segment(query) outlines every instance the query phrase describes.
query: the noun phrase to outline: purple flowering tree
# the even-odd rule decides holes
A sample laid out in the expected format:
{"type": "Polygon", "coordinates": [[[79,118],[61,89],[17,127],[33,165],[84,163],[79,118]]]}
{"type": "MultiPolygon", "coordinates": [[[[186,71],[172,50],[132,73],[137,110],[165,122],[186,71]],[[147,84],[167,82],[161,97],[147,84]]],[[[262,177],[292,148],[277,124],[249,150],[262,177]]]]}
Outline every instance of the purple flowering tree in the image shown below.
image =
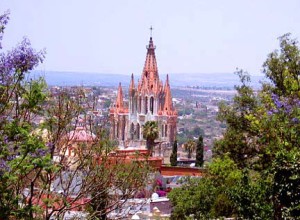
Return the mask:
{"type": "Polygon", "coordinates": [[[291,38],[290,34],[286,34],[279,38],[280,44],[280,49],[270,53],[268,58],[264,64],[264,72],[271,82],[264,85],[263,93],[267,111],[266,121],[267,127],[273,137],[265,147],[264,154],[270,163],[271,171],[270,173],[274,175],[273,190],[274,217],[277,219],[284,218],[297,218],[300,214],[300,197],[299,193],[300,187],[300,176],[299,178],[300,168],[299,164],[300,158],[300,69],[300,52],[297,40],[291,38]]]}
{"type": "MultiPolygon", "coordinates": [[[[6,219],[10,216],[14,215],[18,218],[32,218],[34,211],[32,200],[33,191],[36,186],[39,175],[42,171],[43,167],[50,164],[50,160],[45,157],[46,147],[36,136],[30,135],[34,128],[31,117],[41,114],[41,109],[46,97],[44,93],[45,85],[42,79],[25,81],[26,74],[37,66],[44,58],[45,51],[36,51],[32,48],[29,40],[24,38],[16,47],[9,51],[0,53],[0,195],[0,218],[6,219]],[[23,191],[27,188],[27,192],[23,191]]],[[[5,28],[9,18],[9,13],[4,13],[0,18],[0,49],[2,49],[2,40],[5,28]]]]}
{"type": "Polygon", "coordinates": [[[246,170],[245,175],[247,179],[247,184],[242,184],[233,191],[227,193],[231,197],[231,201],[238,209],[239,215],[247,219],[251,219],[256,218],[259,214],[261,219],[280,219],[289,218],[294,219],[300,215],[300,197],[298,192],[300,191],[300,168],[299,164],[300,158],[300,52],[297,41],[291,38],[289,33],[279,38],[280,48],[269,54],[267,59],[263,66],[263,71],[269,81],[262,83],[262,88],[258,91],[254,91],[247,83],[251,79],[242,71],[238,72],[241,80],[241,85],[236,87],[237,92],[232,105],[221,104],[218,118],[227,124],[227,128],[223,138],[216,141],[214,150],[215,156],[221,158],[226,154],[237,164],[239,169],[246,170]],[[259,194],[248,190],[253,186],[258,189],[259,194]],[[245,198],[257,198],[256,202],[245,201],[245,198]],[[257,202],[260,206],[251,206],[257,202]]]}
{"type": "MultiPolygon", "coordinates": [[[[66,90],[54,95],[50,95],[47,90],[47,85],[42,78],[27,80],[27,74],[41,63],[44,59],[45,51],[36,51],[32,48],[29,40],[25,38],[10,51],[0,53],[0,219],[49,219],[55,216],[59,219],[63,217],[68,210],[89,210],[91,218],[96,217],[106,220],[106,214],[116,207],[120,207],[120,199],[124,200],[131,198],[141,190],[145,183],[149,172],[149,166],[132,158],[133,163],[126,164],[121,158],[110,158],[109,153],[115,148],[100,128],[92,128],[91,124],[86,125],[85,136],[89,139],[75,144],[77,136],[82,131],[77,131],[79,116],[86,115],[86,111],[81,107],[83,94],[81,90],[76,90],[72,97],[66,90]]],[[[0,51],[4,31],[9,19],[9,12],[0,16],[0,51]]]]}

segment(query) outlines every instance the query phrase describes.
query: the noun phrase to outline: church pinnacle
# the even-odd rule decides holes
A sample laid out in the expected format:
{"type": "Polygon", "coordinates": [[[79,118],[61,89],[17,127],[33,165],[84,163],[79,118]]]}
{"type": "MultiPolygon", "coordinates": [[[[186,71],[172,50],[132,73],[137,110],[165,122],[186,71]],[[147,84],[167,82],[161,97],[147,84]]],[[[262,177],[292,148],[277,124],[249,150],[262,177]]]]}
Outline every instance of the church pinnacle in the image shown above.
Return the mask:
{"type": "Polygon", "coordinates": [[[146,47],[147,49],[147,53],[143,71],[142,78],[143,80],[147,80],[149,84],[150,79],[152,81],[157,80],[157,81],[159,80],[157,64],[156,60],[155,51],[156,48],[153,42],[152,35],[152,30],[153,28],[151,26],[150,31],[151,29],[151,34],[150,38],[149,43],[146,47]]]}
{"type": "Polygon", "coordinates": [[[172,100],[171,91],[169,83],[169,77],[167,73],[167,75],[165,85],[165,100],[164,107],[163,111],[167,114],[170,114],[171,111],[173,111],[173,105],[172,100]]]}
{"type": "Polygon", "coordinates": [[[132,72],[131,79],[129,89],[129,94],[131,95],[135,89],[134,80],[134,76],[132,72]]]}
{"type": "Polygon", "coordinates": [[[120,83],[118,89],[115,107],[110,109],[110,113],[111,131],[110,136],[112,140],[117,140],[119,144],[119,147],[131,147],[139,149],[145,149],[145,141],[142,134],[142,129],[147,121],[156,121],[158,124],[159,133],[158,142],[163,143],[162,147],[171,146],[175,140],[177,127],[177,112],[174,108],[172,101],[172,97],[168,74],[164,85],[159,76],[155,53],[156,48],[153,42],[152,33],[152,26],[150,29],[150,38],[149,43],[146,47],[147,50],[145,64],[140,78],[135,86],[134,76],[132,73],[129,88],[129,95],[127,100],[123,102],[123,91],[120,83]]]}
{"type": "Polygon", "coordinates": [[[121,109],[123,108],[123,93],[121,83],[119,83],[118,91],[117,93],[116,108],[121,109]]]}

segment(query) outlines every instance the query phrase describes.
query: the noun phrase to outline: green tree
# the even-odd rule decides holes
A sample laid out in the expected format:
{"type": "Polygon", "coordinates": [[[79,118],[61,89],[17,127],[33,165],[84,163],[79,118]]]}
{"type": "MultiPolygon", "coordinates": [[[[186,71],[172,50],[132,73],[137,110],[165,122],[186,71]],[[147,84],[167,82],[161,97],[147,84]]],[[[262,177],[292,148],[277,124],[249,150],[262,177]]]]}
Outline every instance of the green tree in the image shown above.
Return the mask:
{"type": "Polygon", "coordinates": [[[201,136],[199,135],[204,136],[204,130],[197,126],[190,132],[190,135],[192,135],[196,137],[197,136],[201,136]]]}
{"type": "Polygon", "coordinates": [[[257,97],[253,90],[249,85],[250,81],[250,77],[248,73],[240,70],[235,73],[239,76],[241,81],[241,85],[235,87],[237,91],[237,95],[234,97],[232,105],[228,105],[222,102],[219,106],[219,113],[217,119],[226,124],[227,128],[223,139],[216,141],[214,146],[213,151],[215,155],[222,155],[229,152],[231,158],[242,168],[246,167],[247,165],[253,161],[253,157],[256,157],[257,153],[257,145],[248,141],[250,136],[258,135],[259,131],[257,127],[252,122],[250,116],[254,115],[256,110],[258,109],[258,102],[257,97]]]}
{"type": "Polygon", "coordinates": [[[246,219],[272,219],[273,215],[272,211],[273,211],[272,203],[271,198],[271,190],[272,186],[271,182],[265,179],[264,180],[265,176],[261,175],[250,170],[246,169],[242,171],[242,177],[236,181],[234,185],[228,189],[226,193],[231,202],[235,206],[236,210],[236,215],[242,217],[246,219]]]}
{"type": "MultiPolygon", "coordinates": [[[[39,63],[43,61],[44,55],[43,51],[37,52],[31,48],[30,41],[24,37],[24,40],[12,50],[5,53],[0,53],[0,152],[0,218],[8,220],[8,216],[13,215],[20,219],[23,218],[33,218],[33,213],[37,211],[33,203],[33,190],[38,184],[38,179],[44,168],[51,165],[50,157],[46,155],[47,151],[47,147],[38,137],[31,135],[34,128],[32,117],[41,114],[45,100],[44,87],[44,82],[40,79],[24,82],[25,74],[35,68],[39,63]],[[20,202],[24,201],[24,188],[29,192],[26,203],[21,206],[20,202]]],[[[9,19],[8,12],[0,16],[0,49],[2,49],[1,42],[5,27],[9,19]]]]}
{"type": "Polygon", "coordinates": [[[283,150],[278,153],[272,167],[274,173],[273,190],[274,214],[275,219],[286,218],[293,218],[297,219],[300,215],[300,196],[299,192],[300,188],[300,175],[299,177],[300,169],[300,154],[299,150],[294,149],[290,151],[283,150]]]}
{"type": "Polygon", "coordinates": [[[174,144],[173,142],[172,152],[170,156],[170,160],[171,166],[177,166],[177,146],[178,148],[177,140],[175,140],[174,144]]]}
{"type": "MultiPolygon", "coordinates": [[[[86,128],[87,136],[92,137],[89,143],[79,143],[74,151],[74,157],[70,157],[67,152],[74,143],[72,132],[78,128],[77,122],[81,115],[86,116],[85,109],[80,105],[83,100],[81,96],[82,92],[77,90],[73,92],[63,91],[52,96],[47,90],[47,85],[42,78],[27,80],[27,74],[37,66],[44,58],[44,51],[38,52],[32,49],[29,40],[25,39],[12,50],[5,53],[0,53],[0,199],[0,219],[51,219],[54,215],[59,219],[63,218],[66,212],[75,207],[85,208],[90,207],[95,199],[109,195],[109,203],[97,209],[91,209],[91,217],[95,216],[102,217],[110,210],[114,209],[120,198],[116,195],[121,191],[122,199],[132,198],[138,191],[142,189],[149,172],[146,158],[145,163],[139,162],[140,157],[133,158],[132,163],[125,165],[124,161],[108,156],[114,148],[105,136],[101,134],[100,129],[93,129],[87,123],[86,128]],[[91,134],[92,130],[100,132],[95,134],[91,134]]],[[[0,49],[4,29],[8,21],[8,14],[0,15],[0,49]]]]}
{"type": "Polygon", "coordinates": [[[280,50],[276,50],[269,54],[267,59],[263,65],[264,68],[263,71],[265,74],[271,81],[272,86],[270,87],[272,91],[279,95],[287,96],[294,95],[299,96],[298,92],[299,92],[300,88],[299,79],[299,65],[300,53],[297,40],[291,38],[291,34],[289,33],[279,37],[280,46],[280,50]]]}
{"type": "Polygon", "coordinates": [[[198,179],[191,179],[185,184],[180,188],[175,188],[168,194],[168,198],[169,198],[172,204],[173,208],[171,215],[171,219],[210,219],[213,217],[210,211],[212,207],[215,200],[216,194],[215,188],[213,182],[209,179],[205,178],[200,180],[198,179]]]}
{"type": "Polygon", "coordinates": [[[262,162],[266,166],[271,168],[269,172],[273,179],[273,190],[272,194],[274,209],[274,219],[295,218],[299,217],[299,211],[300,197],[293,192],[300,190],[299,172],[300,136],[299,128],[300,130],[300,80],[299,76],[300,68],[300,52],[297,40],[291,38],[290,34],[285,34],[279,38],[280,45],[280,49],[269,54],[268,58],[264,64],[264,72],[271,82],[263,86],[264,98],[264,102],[268,111],[268,116],[269,126],[264,130],[269,130],[272,136],[272,140],[266,139],[263,153],[262,162]]]}
{"type": "Polygon", "coordinates": [[[228,126],[223,139],[216,143],[215,154],[220,155],[228,151],[231,158],[238,163],[240,168],[245,168],[249,169],[249,173],[245,176],[248,180],[237,188],[237,193],[232,198],[240,210],[239,215],[245,218],[254,218],[254,213],[259,214],[261,218],[267,218],[265,216],[272,216],[273,219],[294,218],[299,214],[298,204],[300,203],[300,199],[292,192],[297,190],[299,186],[297,165],[295,161],[299,152],[300,129],[299,124],[300,120],[300,95],[299,78],[300,66],[299,62],[300,58],[300,53],[296,40],[290,38],[289,33],[279,38],[280,44],[280,49],[271,53],[264,64],[264,72],[270,80],[268,83],[263,83],[262,90],[256,93],[248,86],[242,90],[238,90],[238,95],[234,98],[234,102],[232,106],[221,106],[220,111],[219,119],[223,120],[228,126]],[[244,205],[255,202],[260,205],[256,207],[249,205],[244,205]],[[237,199],[244,195],[248,202],[237,199]],[[257,175],[253,176],[256,171],[259,177],[259,181],[257,181],[257,175]],[[247,90],[252,92],[245,93],[247,90]],[[267,204],[270,203],[271,207],[267,204]]]}
{"type": "Polygon", "coordinates": [[[143,138],[146,139],[146,146],[149,151],[150,151],[150,155],[152,155],[153,149],[156,143],[155,142],[155,141],[158,137],[159,136],[158,125],[156,121],[147,121],[143,126],[143,132],[142,130],[143,138]]]}
{"type": "Polygon", "coordinates": [[[200,135],[197,142],[196,151],[196,161],[195,165],[198,167],[199,167],[203,166],[204,160],[204,150],[203,139],[202,135],[200,135]]]}
{"type": "Polygon", "coordinates": [[[172,219],[211,219],[219,217],[227,217],[234,216],[236,212],[234,205],[230,199],[228,192],[236,183],[240,181],[242,174],[240,170],[238,170],[237,165],[226,154],[223,159],[220,158],[214,159],[208,168],[208,170],[203,177],[199,179],[195,178],[189,179],[187,183],[180,188],[173,189],[168,195],[173,206],[172,215],[171,214],[172,219]]]}
{"type": "Polygon", "coordinates": [[[287,34],[279,38],[280,49],[271,53],[264,64],[264,72],[270,81],[262,84],[262,90],[255,91],[249,86],[250,78],[248,74],[242,71],[237,71],[242,85],[236,86],[237,94],[230,105],[221,103],[218,117],[226,126],[226,130],[222,139],[216,141],[214,148],[214,155],[213,162],[209,165],[208,172],[200,181],[210,181],[209,189],[185,187],[180,194],[180,189],[176,190],[177,200],[171,193],[170,198],[179,206],[174,208],[174,214],[184,213],[178,218],[186,218],[192,214],[196,215],[198,219],[202,218],[197,213],[208,218],[217,218],[228,216],[246,219],[298,219],[300,211],[299,207],[300,201],[299,193],[300,185],[299,169],[300,141],[300,80],[299,76],[300,70],[300,52],[296,41],[287,34]],[[193,210],[189,209],[195,203],[194,194],[200,194],[207,191],[213,192],[208,203],[209,207],[205,210],[200,207],[193,210]],[[184,204],[192,200],[188,206],[184,204]],[[193,194],[189,190],[193,190],[193,194]]]}
{"type": "Polygon", "coordinates": [[[190,159],[192,155],[192,154],[195,150],[196,149],[196,145],[195,141],[194,141],[190,139],[184,144],[184,148],[188,153],[188,158],[190,159]]]}

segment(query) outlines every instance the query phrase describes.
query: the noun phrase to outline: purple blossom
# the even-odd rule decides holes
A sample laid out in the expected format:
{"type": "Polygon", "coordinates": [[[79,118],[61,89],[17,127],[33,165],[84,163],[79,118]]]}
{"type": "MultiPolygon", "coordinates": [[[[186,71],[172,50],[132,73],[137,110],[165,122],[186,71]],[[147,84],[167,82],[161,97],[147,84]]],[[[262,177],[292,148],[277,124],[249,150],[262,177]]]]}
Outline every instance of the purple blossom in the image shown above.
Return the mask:
{"type": "Polygon", "coordinates": [[[49,148],[51,148],[55,145],[51,142],[47,142],[46,146],[49,148]]]}
{"type": "Polygon", "coordinates": [[[271,96],[271,97],[274,102],[278,102],[279,100],[279,96],[276,94],[272,93],[271,96]]]}
{"type": "Polygon", "coordinates": [[[3,53],[0,54],[0,85],[8,86],[14,83],[16,79],[20,79],[24,78],[24,73],[28,72],[38,65],[44,59],[45,51],[36,52],[31,46],[29,39],[24,38],[22,42],[15,48],[5,54],[3,53]]]}
{"type": "Polygon", "coordinates": [[[44,57],[45,52],[43,51],[37,52],[33,49],[32,49],[30,41],[26,38],[23,38],[22,42],[18,44],[16,48],[13,49],[6,54],[6,57],[2,52],[0,62],[0,72],[4,72],[8,73],[12,71],[15,72],[15,71],[19,71],[22,73],[27,72],[31,70],[39,64],[39,62],[42,62],[44,57]]]}
{"type": "Polygon", "coordinates": [[[54,143],[50,142],[49,141],[46,145],[47,147],[49,152],[51,152],[52,151],[54,147],[54,143]]]}
{"type": "Polygon", "coordinates": [[[0,171],[4,172],[3,171],[5,172],[10,170],[10,168],[6,161],[4,159],[0,159],[0,171]]]}
{"type": "Polygon", "coordinates": [[[292,121],[294,124],[298,124],[300,121],[298,118],[293,118],[292,121]]]}
{"type": "Polygon", "coordinates": [[[270,110],[266,113],[270,116],[272,116],[272,115],[277,113],[280,112],[276,109],[272,109],[270,110]]]}
{"type": "Polygon", "coordinates": [[[284,105],[278,98],[278,100],[276,99],[274,100],[273,100],[276,107],[279,109],[285,106],[284,105]]]}
{"type": "Polygon", "coordinates": [[[38,149],[36,152],[36,154],[40,157],[46,156],[45,155],[49,152],[47,150],[43,149],[38,149]]]}
{"type": "Polygon", "coordinates": [[[6,136],[4,136],[4,144],[8,144],[8,137],[6,136]]]}
{"type": "Polygon", "coordinates": [[[274,114],[273,113],[277,113],[281,110],[285,113],[289,115],[292,113],[295,108],[296,107],[300,107],[300,101],[297,97],[296,100],[294,97],[293,99],[289,98],[281,98],[276,94],[272,94],[271,97],[275,106],[275,108],[270,110],[272,112],[272,114],[267,113],[270,115],[274,114]]]}
{"type": "Polygon", "coordinates": [[[1,42],[3,37],[3,33],[6,25],[7,25],[9,18],[9,12],[6,12],[2,15],[0,15],[0,49],[2,49],[2,45],[1,42]]]}
{"type": "Polygon", "coordinates": [[[7,157],[7,161],[10,161],[16,158],[16,155],[8,155],[7,157]]]}
{"type": "Polygon", "coordinates": [[[293,106],[287,103],[284,103],[284,107],[285,113],[290,114],[292,112],[293,108],[293,106]]]}
{"type": "Polygon", "coordinates": [[[38,158],[43,157],[50,151],[46,149],[36,149],[36,151],[32,153],[28,153],[34,158],[38,158]]]}
{"type": "MultiPolygon", "coordinates": [[[[280,109],[284,106],[282,102],[280,100],[279,96],[276,94],[272,93],[271,96],[272,99],[274,104],[275,104],[276,108],[276,109],[280,109]]],[[[275,113],[275,109],[271,109],[272,112],[275,113]]]]}

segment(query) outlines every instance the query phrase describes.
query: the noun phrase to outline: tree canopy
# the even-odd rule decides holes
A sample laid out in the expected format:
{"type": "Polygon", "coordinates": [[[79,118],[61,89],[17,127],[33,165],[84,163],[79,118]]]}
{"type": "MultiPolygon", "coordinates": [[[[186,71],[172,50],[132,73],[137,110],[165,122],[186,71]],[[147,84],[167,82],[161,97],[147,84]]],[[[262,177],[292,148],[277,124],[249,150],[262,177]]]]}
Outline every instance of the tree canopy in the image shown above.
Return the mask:
{"type": "Polygon", "coordinates": [[[196,161],[195,165],[198,167],[202,167],[204,162],[204,152],[203,137],[204,136],[200,135],[197,141],[196,152],[196,161]]]}
{"type": "Polygon", "coordinates": [[[250,87],[250,75],[241,70],[236,71],[241,83],[235,87],[237,92],[232,104],[220,103],[218,119],[227,125],[223,138],[215,142],[213,153],[213,162],[209,165],[208,172],[196,185],[190,184],[186,185],[182,191],[175,189],[170,196],[173,203],[179,205],[175,207],[173,214],[183,213],[185,217],[195,215],[199,219],[224,217],[237,217],[245,219],[297,219],[300,214],[300,199],[299,195],[300,185],[299,166],[300,142],[300,53],[297,40],[291,38],[291,34],[286,34],[279,38],[280,49],[269,54],[263,66],[263,71],[269,81],[262,83],[262,88],[257,91],[250,87]],[[191,204],[197,203],[201,196],[194,199],[193,195],[201,195],[209,190],[210,200],[205,206],[199,205],[194,209],[180,205],[183,192],[189,192],[190,189],[195,193],[189,196],[191,204]],[[206,184],[211,190],[204,189],[202,184],[206,184]]]}
{"type": "MultiPolygon", "coordinates": [[[[0,202],[0,219],[49,219],[54,217],[60,219],[70,210],[84,210],[89,211],[89,217],[96,217],[100,219],[105,219],[106,214],[115,208],[121,199],[133,198],[136,193],[142,190],[150,169],[148,165],[134,158],[132,163],[126,163],[109,155],[115,149],[102,129],[92,127],[93,124],[79,125],[80,116],[88,117],[82,105],[82,90],[77,90],[72,94],[62,90],[54,95],[50,93],[43,78],[27,79],[28,73],[44,60],[45,52],[32,49],[30,41],[24,38],[15,48],[7,52],[0,52],[0,202]],[[74,138],[78,128],[84,129],[90,139],[80,143],[75,143],[74,138]]],[[[0,16],[0,50],[4,31],[9,19],[8,12],[0,16]]]]}
{"type": "Polygon", "coordinates": [[[192,153],[195,151],[196,147],[196,142],[194,140],[190,139],[183,145],[185,146],[183,146],[185,150],[186,150],[188,154],[187,157],[190,159],[192,157],[192,153]]]}
{"type": "Polygon", "coordinates": [[[170,156],[170,160],[171,166],[177,166],[177,150],[178,144],[176,139],[173,144],[172,151],[172,152],[170,156]]]}
{"type": "Polygon", "coordinates": [[[146,139],[146,146],[149,151],[152,156],[152,152],[155,145],[155,140],[158,138],[159,134],[158,125],[156,121],[147,121],[143,126],[143,132],[142,130],[143,138],[146,139]]]}

